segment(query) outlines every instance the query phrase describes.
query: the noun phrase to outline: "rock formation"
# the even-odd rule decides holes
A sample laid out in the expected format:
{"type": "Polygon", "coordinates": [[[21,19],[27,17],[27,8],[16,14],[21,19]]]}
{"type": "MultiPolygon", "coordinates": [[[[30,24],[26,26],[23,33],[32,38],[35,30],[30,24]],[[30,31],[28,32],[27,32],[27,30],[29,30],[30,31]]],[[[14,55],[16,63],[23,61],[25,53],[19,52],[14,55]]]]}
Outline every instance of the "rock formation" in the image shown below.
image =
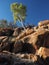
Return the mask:
{"type": "Polygon", "coordinates": [[[49,20],[47,20],[43,21],[41,23],[41,20],[38,24],[38,26],[32,27],[26,27],[26,29],[24,32],[23,28],[17,28],[11,29],[13,28],[9,29],[2,29],[1,27],[0,32],[0,65],[4,65],[2,64],[7,65],[49,65],[49,20]]]}

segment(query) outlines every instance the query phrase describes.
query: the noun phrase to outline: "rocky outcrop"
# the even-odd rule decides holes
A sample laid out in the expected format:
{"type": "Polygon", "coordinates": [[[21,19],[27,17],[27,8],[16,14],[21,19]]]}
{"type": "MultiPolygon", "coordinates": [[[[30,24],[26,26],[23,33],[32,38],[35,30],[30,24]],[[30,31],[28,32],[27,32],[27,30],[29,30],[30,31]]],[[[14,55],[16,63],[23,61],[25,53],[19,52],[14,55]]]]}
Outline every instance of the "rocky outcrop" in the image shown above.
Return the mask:
{"type": "Polygon", "coordinates": [[[34,33],[27,36],[21,39],[23,42],[24,40],[24,44],[25,42],[30,44],[36,49],[38,49],[42,46],[49,47],[49,42],[47,41],[49,38],[49,31],[44,29],[39,29],[38,31],[34,32],[34,33]]]}
{"type": "Polygon", "coordinates": [[[48,57],[49,57],[49,48],[42,47],[41,46],[37,52],[37,56],[38,54],[39,56],[44,58],[44,59],[48,57]]]}
{"type": "Polygon", "coordinates": [[[1,52],[0,53],[0,65],[4,65],[2,64],[7,65],[25,65],[23,64],[28,65],[49,65],[49,59],[48,61],[49,57],[45,59],[44,59],[41,57],[31,54],[16,54],[5,51],[1,52]]]}
{"type": "Polygon", "coordinates": [[[45,21],[41,21],[38,23],[38,27],[39,25],[40,27],[46,25],[48,25],[49,24],[49,20],[43,20],[45,21]]]}
{"type": "Polygon", "coordinates": [[[3,29],[5,28],[2,29],[1,27],[0,32],[0,36],[12,36],[12,35],[14,31],[13,29],[3,29]]]}
{"type": "Polygon", "coordinates": [[[22,65],[20,64],[25,65],[23,64],[30,65],[49,65],[49,20],[45,20],[45,21],[40,22],[39,21],[38,26],[32,27],[26,27],[26,28],[24,31],[23,28],[19,28],[9,29],[2,29],[1,27],[0,32],[0,64],[3,65],[4,62],[4,65],[22,65]]]}

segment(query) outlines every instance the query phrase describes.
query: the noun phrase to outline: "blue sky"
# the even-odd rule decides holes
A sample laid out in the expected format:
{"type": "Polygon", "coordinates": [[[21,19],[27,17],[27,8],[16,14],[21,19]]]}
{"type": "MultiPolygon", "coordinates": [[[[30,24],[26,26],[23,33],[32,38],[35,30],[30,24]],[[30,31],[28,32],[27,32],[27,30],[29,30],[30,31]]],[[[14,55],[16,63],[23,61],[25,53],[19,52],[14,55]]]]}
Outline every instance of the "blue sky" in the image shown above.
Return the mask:
{"type": "Polygon", "coordinates": [[[46,20],[49,19],[49,0],[0,0],[0,20],[3,19],[5,19],[9,21],[13,21],[12,13],[10,9],[10,4],[14,3],[15,2],[21,3],[25,5],[26,5],[27,9],[27,16],[25,22],[31,24],[37,25],[38,22],[42,20],[46,20]]]}

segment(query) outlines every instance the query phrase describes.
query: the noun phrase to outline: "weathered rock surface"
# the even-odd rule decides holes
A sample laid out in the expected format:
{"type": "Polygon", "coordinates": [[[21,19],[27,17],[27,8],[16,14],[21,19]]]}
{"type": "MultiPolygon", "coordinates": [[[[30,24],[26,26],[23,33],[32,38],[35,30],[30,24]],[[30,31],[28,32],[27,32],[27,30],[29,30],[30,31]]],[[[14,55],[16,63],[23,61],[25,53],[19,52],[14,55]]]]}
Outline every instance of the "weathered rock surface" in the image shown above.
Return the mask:
{"type": "Polygon", "coordinates": [[[37,52],[37,56],[38,54],[39,56],[44,58],[44,59],[48,57],[49,57],[49,48],[41,47],[40,48],[37,52]]]}
{"type": "Polygon", "coordinates": [[[2,51],[4,52],[0,52],[0,65],[49,65],[49,57],[45,59],[44,59],[41,57],[31,54],[17,54],[11,53],[7,51],[2,51]]]}
{"type": "Polygon", "coordinates": [[[44,20],[46,21],[39,22],[38,26],[34,27],[27,27],[25,31],[24,32],[23,28],[8,29],[2,29],[1,27],[0,32],[0,65],[49,65],[49,20],[44,20]]]}
{"type": "Polygon", "coordinates": [[[49,20],[43,20],[45,21],[40,21],[38,24],[38,26],[43,26],[49,24],[49,20]]]}

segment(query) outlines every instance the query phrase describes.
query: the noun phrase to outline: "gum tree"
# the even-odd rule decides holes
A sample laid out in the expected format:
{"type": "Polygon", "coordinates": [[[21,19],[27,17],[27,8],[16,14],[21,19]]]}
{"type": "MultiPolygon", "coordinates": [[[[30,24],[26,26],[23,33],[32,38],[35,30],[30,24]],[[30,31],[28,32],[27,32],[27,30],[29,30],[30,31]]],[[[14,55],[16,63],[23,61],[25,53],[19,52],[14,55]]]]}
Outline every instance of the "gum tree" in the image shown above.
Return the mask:
{"type": "Polygon", "coordinates": [[[19,21],[24,29],[26,28],[24,26],[23,23],[26,17],[26,6],[22,5],[22,3],[18,4],[19,3],[14,3],[12,4],[11,5],[11,10],[13,13],[14,22],[15,24],[18,20],[19,21]]]}

